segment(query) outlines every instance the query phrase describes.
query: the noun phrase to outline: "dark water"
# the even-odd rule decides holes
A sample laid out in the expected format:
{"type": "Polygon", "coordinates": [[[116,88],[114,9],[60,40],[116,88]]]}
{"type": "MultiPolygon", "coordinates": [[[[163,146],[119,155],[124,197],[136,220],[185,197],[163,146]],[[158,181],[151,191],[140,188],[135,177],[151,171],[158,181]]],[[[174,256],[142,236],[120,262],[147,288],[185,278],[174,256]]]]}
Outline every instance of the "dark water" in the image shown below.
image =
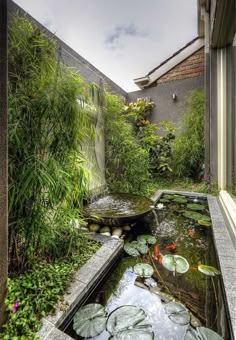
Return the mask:
{"type": "MultiPolygon", "coordinates": [[[[106,307],[108,313],[123,305],[134,305],[143,309],[147,316],[147,320],[152,326],[155,340],[183,340],[187,327],[174,323],[169,319],[164,310],[165,304],[173,299],[185,305],[195,318],[195,326],[204,326],[213,330],[222,336],[225,340],[230,339],[226,312],[222,296],[221,281],[220,275],[212,278],[201,273],[197,269],[198,264],[204,264],[218,267],[212,236],[211,227],[200,226],[197,221],[184,217],[183,213],[186,209],[186,205],[170,201],[165,203],[163,209],[157,209],[142,220],[133,228],[129,240],[135,240],[139,234],[153,234],[157,240],[156,244],[162,255],[171,254],[178,254],[187,259],[190,267],[187,273],[181,274],[170,272],[157,260],[153,259],[154,246],[150,247],[150,256],[146,255],[141,258],[133,258],[126,255],[115,267],[113,272],[108,275],[86,303],[99,303],[106,307]],[[141,261],[149,263],[158,270],[153,275],[154,283],[150,281],[153,286],[148,288],[143,279],[138,278],[133,271],[133,266],[141,261]],[[169,249],[169,245],[174,245],[174,249],[169,249]]],[[[201,199],[198,203],[204,204],[204,210],[199,212],[205,216],[209,216],[207,202],[201,199]]],[[[109,340],[109,334],[105,331],[92,340],[109,340]]],[[[72,323],[67,328],[66,332],[75,339],[82,339],[73,332],[72,323]]],[[[188,203],[192,203],[193,199],[188,199],[188,203]]]]}

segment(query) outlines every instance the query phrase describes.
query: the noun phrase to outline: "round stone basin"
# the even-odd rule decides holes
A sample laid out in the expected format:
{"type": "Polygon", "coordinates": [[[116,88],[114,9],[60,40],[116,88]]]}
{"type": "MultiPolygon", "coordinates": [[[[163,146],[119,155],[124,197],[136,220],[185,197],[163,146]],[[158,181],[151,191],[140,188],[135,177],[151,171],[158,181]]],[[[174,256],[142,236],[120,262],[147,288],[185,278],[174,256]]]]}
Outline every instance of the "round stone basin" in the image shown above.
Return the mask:
{"type": "Polygon", "coordinates": [[[134,221],[142,217],[150,212],[153,208],[153,204],[154,204],[152,200],[143,196],[133,194],[119,193],[109,194],[100,198],[95,201],[88,204],[85,208],[85,214],[93,219],[93,215],[97,217],[96,221],[111,226],[120,225],[134,221]]]}

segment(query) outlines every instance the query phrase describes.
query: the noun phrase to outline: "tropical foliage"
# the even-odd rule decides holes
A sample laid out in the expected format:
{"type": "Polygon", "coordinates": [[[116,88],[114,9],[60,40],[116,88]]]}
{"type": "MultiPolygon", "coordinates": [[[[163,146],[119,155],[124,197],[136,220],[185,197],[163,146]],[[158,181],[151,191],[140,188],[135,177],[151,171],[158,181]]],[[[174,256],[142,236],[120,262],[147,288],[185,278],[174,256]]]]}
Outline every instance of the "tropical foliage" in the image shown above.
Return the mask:
{"type": "Polygon", "coordinates": [[[150,177],[149,168],[149,156],[147,150],[143,148],[137,140],[134,132],[132,123],[125,118],[123,114],[124,108],[124,104],[120,98],[107,92],[106,97],[105,127],[106,135],[106,178],[110,191],[141,193],[145,191],[146,184],[150,177]]]}
{"type": "Polygon", "coordinates": [[[195,179],[199,179],[202,175],[204,160],[204,120],[205,104],[204,91],[192,91],[187,100],[187,107],[181,126],[181,131],[173,147],[173,166],[174,172],[177,176],[182,177],[189,177],[195,179]]]}

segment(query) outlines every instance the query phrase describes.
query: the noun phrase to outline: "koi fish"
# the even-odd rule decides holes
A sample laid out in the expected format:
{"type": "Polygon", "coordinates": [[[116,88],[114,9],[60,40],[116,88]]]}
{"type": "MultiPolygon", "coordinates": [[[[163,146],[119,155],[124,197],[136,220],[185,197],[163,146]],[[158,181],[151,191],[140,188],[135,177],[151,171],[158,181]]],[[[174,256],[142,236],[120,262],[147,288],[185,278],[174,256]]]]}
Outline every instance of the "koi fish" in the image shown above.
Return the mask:
{"type": "Polygon", "coordinates": [[[194,230],[192,229],[188,229],[188,231],[187,232],[190,237],[193,237],[194,235],[194,230]]]}
{"type": "Polygon", "coordinates": [[[173,244],[166,246],[166,249],[175,250],[177,246],[176,244],[173,244]]]}
{"type": "Polygon", "coordinates": [[[159,256],[158,263],[161,264],[162,264],[162,256],[159,256]]]}
{"type": "Polygon", "coordinates": [[[154,248],[153,258],[156,260],[158,260],[158,255],[159,257],[160,251],[158,245],[155,245],[154,248]]]}

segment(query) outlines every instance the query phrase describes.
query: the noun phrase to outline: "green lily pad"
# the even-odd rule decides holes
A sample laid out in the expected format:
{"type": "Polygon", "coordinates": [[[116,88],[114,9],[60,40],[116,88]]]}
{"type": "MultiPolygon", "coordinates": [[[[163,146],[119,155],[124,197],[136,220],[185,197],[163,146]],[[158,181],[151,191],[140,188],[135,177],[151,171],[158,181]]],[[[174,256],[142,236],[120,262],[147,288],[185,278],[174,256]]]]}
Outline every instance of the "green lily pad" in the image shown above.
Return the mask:
{"type": "Polygon", "coordinates": [[[112,338],[117,340],[130,339],[135,339],[140,340],[144,339],[146,340],[153,339],[153,334],[150,330],[150,325],[145,323],[146,315],[144,311],[140,307],[129,305],[125,305],[127,306],[122,306],[113,311],[109,316],[107,321],[106,328],[109,333],[114,337],[112,338]],[[141,331],[145,331],[144,332],[145,337],[142,337],[137,334],[141,331]]]}
{"type": "Polygon", "coordinates": [[[163,195],[164,200],[165,199],[172,200],[175,198],[174,195],[170,195],[167,194],[163,195]]]}
{"type": "Polygon", "coordinates": [[[183,197],[176,197],[176,199],[175,197],[173,201],[177,203],[184,204],[188,202],[189,201],[185,198],[183,197]]]}
{"type": "Polygon", "coordinates": [[[213,276],[220,275],[220,271],[214,267],[213,266],[203,265],[199,265],[198,268],[199,271],[204,274],[209,276],[213,276]]]}
{"type": "Polygon", "coordinates": [[[197,327],[198,337],[201,340],[223,340],[223,338],[215,332],[208,328],[204,327],[199,327],[198,329],[197,327]]]}
{"type": "Polygon", "coordinates": [[[73,321],[73,328],[77,335],[82,336],[80,337],[87,338],[94,337],[102,333],[105,328],[107,319],[105,308],[102,305],[98,304],[89,304],[82,307],[81,307],[75,315],[73,321]]]}
{"type": "Polygon", "coordinates": [[[202,226],[210,227],[211,226],[211,222],[204,220],[198,220],[197,223],[202,226]]]}
{"type": "Polygon", "coordinates": [[[150,277],[152,276],[154,271],[152,266],[148,264],[144,263],[139,263],[134,266],[134,270],[135,274],[141,277],[148,278],[146,277],[150,277]]]}
{"type": "Polygon", "coordinates": [[[186,273],[189,269],[189,264],[187,260],[183,257],[179,255],[164,255],[162,259],[162,264],[164,267],[170,271],[175,272],[182,273],[186,273]]]}
{"type": "Polygon", "coordinates": [[[137,241],[141,243],[148,244],[152,245],[156,243],[156,238],[154,236],[150,235],[140,235],[137,237],[137,241]]]}
{"type": "Polygon", "coordinates": [[[211,218],[210,217],[206,215],[202,215],[201,221],[202,220],[210,222],[211,220],[211,218]]]}
{"type": "Polygon", "coordinates": [[[154,333],[148,330],[136,329],[130,329],[132,330],[127,330],[119,332],[119,333],[114,336],[109,338],[109,340],[125,340],[129,339],[136,340],[153,340],[154,338],[154,333]]]}
{"type": "Polygon", "coordinates": [[[223,338],[215,332],[208,328],[204,327],[197,327],[195,331],[193,328],[188,329],[185,335],[184,340],[223,340],[223,338]]]}
{"type": "Polygon", "coordinates": [[[159,199],[159,202],[164,203],[169,203],[170,201],[170,200],[163,198],[159,199]]]}
{"type": "Polygon", "coordinates": [[[205,206],[201,204],[193,203],[191,204],[187,204],[187,208],[191,210],[197,211],[201,211],[205,209],[205,206]]]}
{"type": "Polygon", "coordinates": [[[165,308],[165,312],[166,312],[170,320],[177,324],[184,325],[186,325],[190,323],[190,315],[187,309],[182,304],[174,302],[169,302],[171,303],[166,304],[165,308]]]}
{"type": "Polygon", "coordinates": [[[204,215],[201,214],[197,212],[193,211],[185,211],[183,214],[184,217],[195,220],[203,220],[204,215]]]}
{"type": "Polygon", "coordinates": [[[130,243],[126,243],[124,246],[124,249],[127,254],[131,256],[139,256],[141,254],[147,254],[149,249],[148,250],[148,246],[146,244],[136,241],[134,241],[130,243]]]}

